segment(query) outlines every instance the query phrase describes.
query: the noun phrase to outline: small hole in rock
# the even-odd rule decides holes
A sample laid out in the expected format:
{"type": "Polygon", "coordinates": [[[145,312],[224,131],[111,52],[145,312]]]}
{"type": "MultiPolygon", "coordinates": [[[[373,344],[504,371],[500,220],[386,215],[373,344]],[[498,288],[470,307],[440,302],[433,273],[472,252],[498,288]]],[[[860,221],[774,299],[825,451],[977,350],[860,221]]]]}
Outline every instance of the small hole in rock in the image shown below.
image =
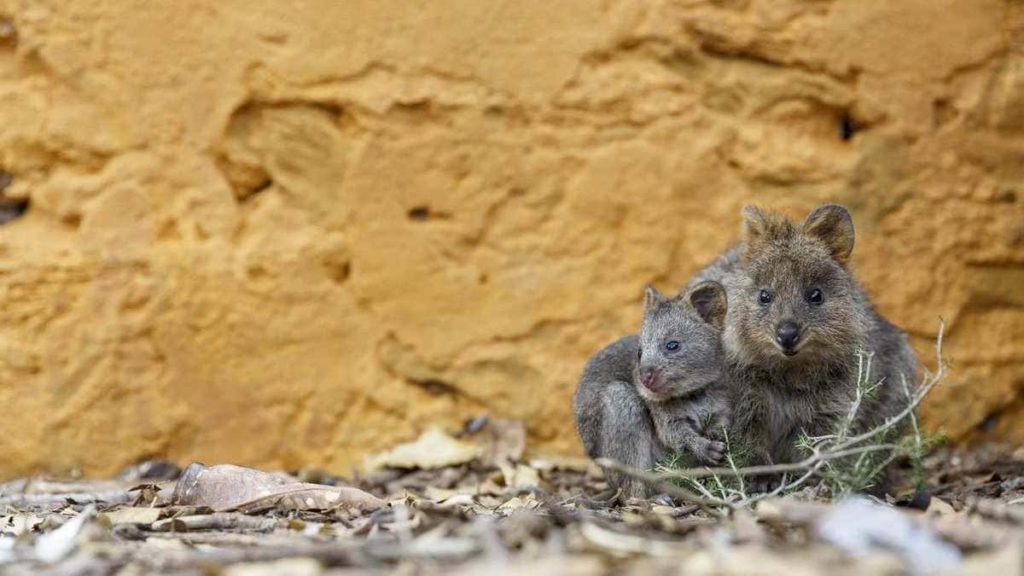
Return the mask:
{"type": "Polygon", "coordinates": [[[273,180],[267,177],[246,191],[238,197],[240,202],[245,202],[251,199],[255,196],[269,189],[274,184],[273,180]]]}
{"type": "Polygon", "coordinates": [[[29,205],[28,199],[7,199],[0,196],[0,225],[6,224],[23,216],[28,211],[29,205]]]}
{"type": "Polygon", "coordinates": [[[410,220],[417,221],[427,221],[430,217],[430,211],[429,207],[425,206],[418,206],[411,208],[408,212],[408,216],[410,220]]]}
{"type": "Polygon", "coordinates": [[[942,126],[954,120],[956,116],[956,110],[952,103],[945,98],[938,98],[932,102],[933,121],[933,125],[937,128],[942,126]]]}
{"type": "Polygon", "coordinates": [[[456,395],[458,391],[454,385],[437,379],[426,379],[424,380],[415,380],[411,382],[422,389],[428,394],[433,396],[450,395],[456,395]]]}
{"type": "Polygon", "coordinates": [[[489,283],[489,275],[486,273],[481,273],[478,277],[478,283],[481,285],[485,285],[489,283]]]}
{"type": "Polygon", "coordinates": [[[14,46],[17,42],[18,33],[13,20],[8,17],[0,17],[0,46],[14,46]]]}
{"type": "Polygon", "coordinates": [[[254,264],[250,264],[246,269],[246,273],[249,279],[255,280],[259,280],[267,278],[270,276],[270,271],[261,264],[256,263],[254,264]]]}
{"type": "Polygon", "coordinates": [[[995,429],[999,422],[1000,417],[1000,413],[989,414],[978,426],[978,429],[986,433],[991,433],[995,429]]]}
{"type": "Polygon", "coordinates": [[[334,283],[341,284],[347,281],[351,274],[351,263],[347,261],[341,262],[326,261],[324,265],[328,276],[334,283]]]}
{"type": "Polygon", "coordinates": [[[839,120],[839,124],[838,128],[840,139],[844,141],[848,141],[853,138],[853,137],[859,128],[853,118],[848,111],[844,111],[839,120]]]}

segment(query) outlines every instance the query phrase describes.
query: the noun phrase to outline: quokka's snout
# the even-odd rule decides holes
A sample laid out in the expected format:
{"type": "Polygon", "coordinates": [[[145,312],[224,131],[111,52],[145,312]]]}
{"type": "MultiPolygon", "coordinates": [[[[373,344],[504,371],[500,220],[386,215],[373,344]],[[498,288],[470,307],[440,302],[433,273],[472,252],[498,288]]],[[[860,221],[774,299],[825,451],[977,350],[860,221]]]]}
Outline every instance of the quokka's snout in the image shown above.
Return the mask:
{"type": "Polygon", "coordinates": [[[794,356],[798,351],[798,346],[801,340],[801,328],[795,321],[784,321],[777,326],[776,331],[775,340],[785,356],[794,356]]]}

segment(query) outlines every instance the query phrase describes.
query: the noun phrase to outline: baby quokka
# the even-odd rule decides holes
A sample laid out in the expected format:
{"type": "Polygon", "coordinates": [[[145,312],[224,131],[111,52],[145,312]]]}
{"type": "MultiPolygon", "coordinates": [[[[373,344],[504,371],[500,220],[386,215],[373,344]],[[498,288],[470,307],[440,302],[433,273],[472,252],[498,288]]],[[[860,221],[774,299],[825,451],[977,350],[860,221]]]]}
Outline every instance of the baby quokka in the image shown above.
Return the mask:
{"type": "MultiPolygon", "coordinates": [[[[651,469],[659,461],[678,453],[690,453],[701,463],[718,464],[725,454],[724,431],[729,424],[728,391],[723,381],[725,367],[721,336],[727,309],[725,288],[715,280],[700,283],[672,298],[666,297],[650,286],[645,291],[645,312],[640,334],[622,338],[600,351],[587,364],[574,397],[576,424],[587,454],[593,458],[609,458],[638,469],[651,469]]],[[[644,484],[606,470],[608,482],[621,489],[624,497],[643,497],[651,493],[644,484]]]]}

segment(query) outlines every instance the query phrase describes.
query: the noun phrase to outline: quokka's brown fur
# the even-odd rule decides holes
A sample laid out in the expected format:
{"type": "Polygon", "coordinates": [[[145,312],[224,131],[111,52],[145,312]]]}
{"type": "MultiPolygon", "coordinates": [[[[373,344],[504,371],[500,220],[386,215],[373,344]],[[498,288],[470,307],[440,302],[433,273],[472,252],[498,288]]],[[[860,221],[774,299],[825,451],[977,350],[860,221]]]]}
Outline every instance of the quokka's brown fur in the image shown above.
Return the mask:
{"type": "Polygon", "coordinates": [[[721,282],[726,288],[728,303],[723,339],[733,415],[732,437],[751,450],[756,462],[790,462],[806,456],[796,448],[800,435],[818,436],[834,432],[841,419],[846,418],[857,389],[858,353],[873,354],[868,382],[883,382],[860,407],[853,428],[862,429],[880,424],[906,406],[903,381],[912,387],[916,383],[917,360],[903,333],[880,316],[847,268],[854,244],[854,227],[848,210],[838,205],[822,205],[798,225],[781,216],[750,206],[743,210],[743,242],[721,256],[693,279],[691,285],[712,279],[721,282]]]}

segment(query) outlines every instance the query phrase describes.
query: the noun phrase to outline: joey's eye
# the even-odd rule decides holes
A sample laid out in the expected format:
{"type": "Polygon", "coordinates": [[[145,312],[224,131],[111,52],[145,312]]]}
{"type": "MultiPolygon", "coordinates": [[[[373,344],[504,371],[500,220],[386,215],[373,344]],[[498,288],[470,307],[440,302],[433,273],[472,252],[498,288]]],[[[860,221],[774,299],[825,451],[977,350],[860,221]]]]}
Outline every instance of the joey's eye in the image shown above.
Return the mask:
{"type": "Polygon", "coordinates": [[[664,346],[667,351],[672,352],[679,350],[680,346],[680,342],[673,340],[666,342],[664,346]]]}
{"type": "Polygon", "coordinates": [[[637,359],[639,362],[642,358],[642,348],[638,348],[637,351],[637,359]]]}
{"type": "Polygon", "coordinates": [[[818,305],[822,304],[824,299],[823,295],[822,290],[815,288],[809,290],[806,294],[806,298],[809,303],[813,304],[818,305]]]}
{"type": "Polygon", "coordinates": [[[772,294],[767,290],[762,289],[759,294],[759,302],[763,305],[767,305],[771,303],[773,299],[772,294]]]}

